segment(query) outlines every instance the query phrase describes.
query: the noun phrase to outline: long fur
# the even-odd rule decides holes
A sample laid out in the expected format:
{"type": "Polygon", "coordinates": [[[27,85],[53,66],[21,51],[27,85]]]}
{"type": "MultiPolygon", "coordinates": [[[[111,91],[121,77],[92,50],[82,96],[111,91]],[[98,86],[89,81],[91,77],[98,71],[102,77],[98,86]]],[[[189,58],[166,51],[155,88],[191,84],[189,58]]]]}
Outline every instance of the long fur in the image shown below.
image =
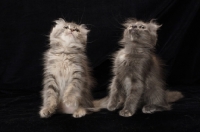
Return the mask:
{"type": "Polygon", "coordinates": [[[73,117],[81,117],[85,115],[87,111],[85,110],[88,108],[93,107],[92,101],[92,97],[90,91],[93,86],[94,82],[90,74],[90,69],[88,65],[88,60],[85,54],[85,50],[87,39],[87,33],[89,32],[84,25],[78,25],[74,23],[65,22],[63,19],[55,20],[56,25],[53,28],[50,34],[50,48],[45,52],[44,57],[44,72],[43,87],[42,96],[43,100],[43,104],[39,113],[42,118],[46,118],[57,112],[65,113],[69,114],[73,114],[73,117]]]}
{"type": "Polygon", "coordinates": [[[119,42],[122,47],[120,50],[115,53],[113,61],[114,64],[113,69],[113,77],[110,84],[109,89],[110,89],[109,96],[101,100],[92,102],[95,104],[96,110],[107,107],[108,110],[112,111],[117,109],[122,108],[119,113],[121,116],[128,117],[133,115],[141,105],[143,113],[152,113],[157,111],[170,110],[171,108],[169,102],[173,102],[183,97],[183,95],[179,92],[173,92],[165,91],[165,85],[162,73],[161,64],[160,60],[154,53],[154,48],[156,44],[157,40],[157,30],[161,26],[152,21],[147,23],[133,19],[129,19],[123,24],[125,28],[122,40],[119,42]]]}

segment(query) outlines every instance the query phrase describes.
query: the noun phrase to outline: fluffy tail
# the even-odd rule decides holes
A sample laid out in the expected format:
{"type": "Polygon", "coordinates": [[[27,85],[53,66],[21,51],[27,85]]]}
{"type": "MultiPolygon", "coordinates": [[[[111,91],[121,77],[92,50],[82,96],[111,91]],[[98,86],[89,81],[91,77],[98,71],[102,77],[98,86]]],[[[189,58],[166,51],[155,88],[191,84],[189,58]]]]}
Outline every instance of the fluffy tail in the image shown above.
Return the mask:
{"type": "Polygon", "coordinates": [[[168,91],[167,89],[166,94],[166,98],[167,102],[171,103],[176,101],[184,97],[182,93],[178,91],[168,91]]]}
{"type": "Polygon", "coordinates": [[[94,108],[88,108],[89,111],[96,112],[100,110],[101,109],[106,109],[107,108],[108,100],[108,96],[107,96],[103,98],[98,100],[94,100],[93,102],[94,108]]]}

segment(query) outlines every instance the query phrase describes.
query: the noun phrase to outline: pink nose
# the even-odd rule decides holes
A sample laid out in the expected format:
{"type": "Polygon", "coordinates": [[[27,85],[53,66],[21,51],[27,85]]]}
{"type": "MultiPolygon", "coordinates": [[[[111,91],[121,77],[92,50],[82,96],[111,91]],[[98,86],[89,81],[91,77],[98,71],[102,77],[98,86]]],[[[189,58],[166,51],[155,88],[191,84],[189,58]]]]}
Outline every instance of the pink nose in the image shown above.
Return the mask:
{"type": "Polygon", "coordinates": [[[71,32],[75,31],[75,29],[70,29],[71,32]]]}

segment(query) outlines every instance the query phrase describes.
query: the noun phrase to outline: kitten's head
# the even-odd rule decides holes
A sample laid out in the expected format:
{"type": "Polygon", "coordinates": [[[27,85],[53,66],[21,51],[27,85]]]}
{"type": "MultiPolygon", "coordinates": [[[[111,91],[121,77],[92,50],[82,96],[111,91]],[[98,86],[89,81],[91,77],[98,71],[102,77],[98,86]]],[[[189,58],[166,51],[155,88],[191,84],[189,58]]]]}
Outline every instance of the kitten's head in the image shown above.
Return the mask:
{"type": "Polygon", "coordinates": [[[79,25],[75,23],[71,22],[67,22],[64,20],[60,18],[61,19],[59,19],[55,21],[56,25],[54,26],[50,35],[50,39],[53,39],[58,38],[65,41],[70,41],[79,42],[83,44],[86,44],[87,38],[87,34],[89,31],[84,24],[79,25]]]}
{"type": "Polygon", "coordinates": [[[156,24],[152,19],[150,22],[146,23],[142,21],[139,21],[135,19],[128,19],[123,25],[125,28],[123,36],[123,42],[136,42],[138,44],[146,44],[140,46],[150,47],[154,47],[156,45],[157,39],[157,30],[159,29],[160,25],[156,24]]]}

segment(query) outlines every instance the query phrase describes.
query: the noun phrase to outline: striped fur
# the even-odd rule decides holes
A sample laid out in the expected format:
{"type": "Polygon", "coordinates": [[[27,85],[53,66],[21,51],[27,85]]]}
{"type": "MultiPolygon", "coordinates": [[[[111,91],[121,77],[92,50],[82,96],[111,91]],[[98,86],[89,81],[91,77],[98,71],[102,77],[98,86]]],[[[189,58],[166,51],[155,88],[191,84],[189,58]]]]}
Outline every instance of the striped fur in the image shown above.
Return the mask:
{"type": "Polygon", "coordinates": [[[43,100],[43,104],[40,111],[40,115],[42,118],[46,118],[57,112],[69,114],[73,114],[73,117],[82,117],[87,113],[86,109],[93,107],[92,101],[91,90],[93,86],[93,80],[90,74],[90,69],[88,65],[88,60],[85,54],[85,50],[87,38],[87,33],[89,32],[84,25],[78,25],[74,23],[70,23],[66,22],[63,19],[55,20],[56,24],[53,28],[50,34],[50,48],[45,52],[44,57],[44,72],[43,87],[42,96],[43,100]]]}

